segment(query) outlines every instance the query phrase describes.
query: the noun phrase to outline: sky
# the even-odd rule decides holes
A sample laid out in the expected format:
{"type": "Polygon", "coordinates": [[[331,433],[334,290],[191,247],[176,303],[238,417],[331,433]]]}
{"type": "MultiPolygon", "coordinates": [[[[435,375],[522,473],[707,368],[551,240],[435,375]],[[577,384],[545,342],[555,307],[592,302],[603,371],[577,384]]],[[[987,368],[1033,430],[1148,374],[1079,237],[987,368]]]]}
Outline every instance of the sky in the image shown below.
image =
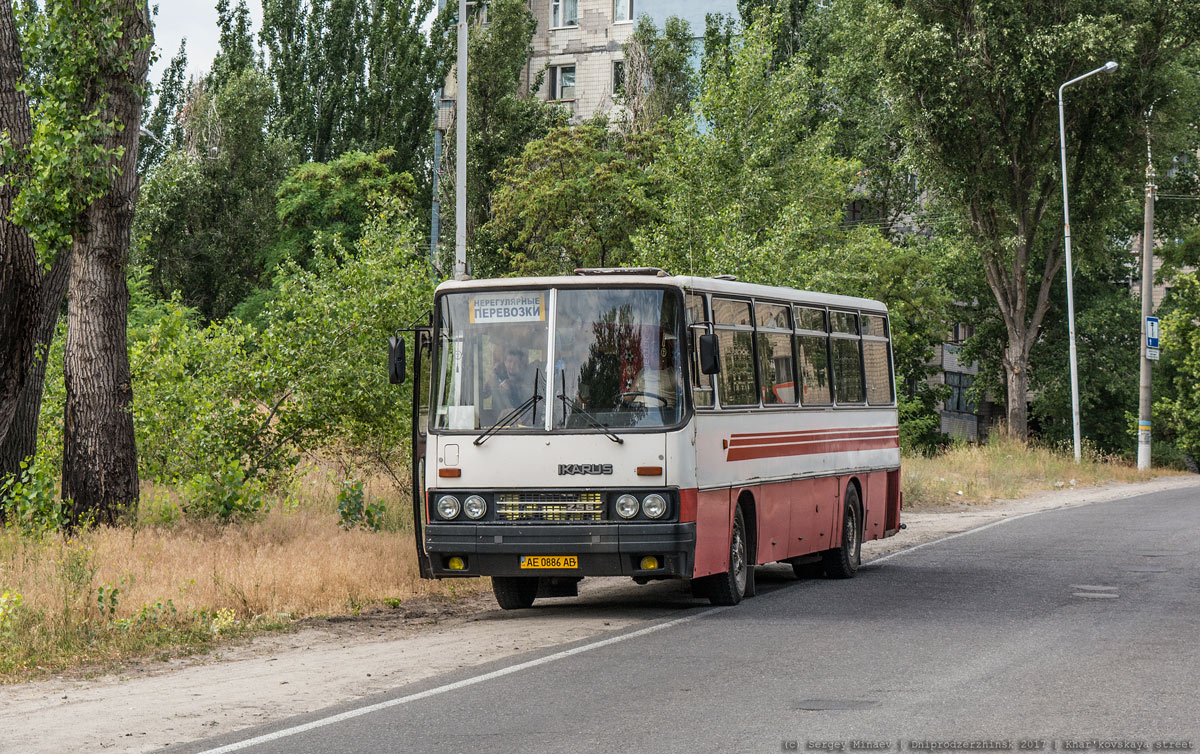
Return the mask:
{"type": "MultiPolygon", "coordinates": [[[[155,21],[155,45],[159,58],[151,69],[149,81],[156,86],[164,70],[178,50],[181,40],[187,38],[188,72],[198,76],[208,71],[218,47],[216,0],[158,0],[158,11],[155,21]]],[[[256,34],[261,24],[261,2],[257,0],[248,0],[247,4],[252,17],[256,34]]]]}
{"type": "MultiPolygon", "coordinates": [[[[218,39],[216,0],[158,0],[158,10],[155,24],[156,46],[159,58],[150,71],[150,83],[157,85],[163,71],[177,51],[181,42],[186,36],[189,66],[188,72],[197,76],[207,72],[217,51],[218,39]]],[[[647,13],[660,24],[669,15],[679,15],[687,19],[697,35],[703,34],[705,12],[737,13],[736,0],[635,0],[635,14],[647,13]]],[[[247,0],[256,35],[261,25],[261,0],[247,0]]]]}

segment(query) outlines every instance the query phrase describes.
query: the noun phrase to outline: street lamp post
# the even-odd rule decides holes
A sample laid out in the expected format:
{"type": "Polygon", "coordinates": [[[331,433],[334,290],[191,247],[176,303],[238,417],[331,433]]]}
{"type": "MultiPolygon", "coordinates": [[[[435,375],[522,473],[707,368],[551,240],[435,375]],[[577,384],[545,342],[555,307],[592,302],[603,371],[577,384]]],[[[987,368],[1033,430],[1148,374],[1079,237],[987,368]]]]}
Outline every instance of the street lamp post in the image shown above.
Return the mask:
{"type": "Polygon", "coordinates": [[[1060,141],[1065,247],[1065,259],[1067,286],[1070,372],[1072,400],[1073,446],[1076,463],[1081,461],[1081,442],[1079,396],[1073,291],[1073,269],[1072,264],[1067,173],[1065,122],[1063,93],[1065,88],[1099,73],[1110,73],[1117,68],[1117,62],[1109,61],[1103,66],[1063,83],[1058,90],[1058,103],[1060,127],[1060,141]]]}

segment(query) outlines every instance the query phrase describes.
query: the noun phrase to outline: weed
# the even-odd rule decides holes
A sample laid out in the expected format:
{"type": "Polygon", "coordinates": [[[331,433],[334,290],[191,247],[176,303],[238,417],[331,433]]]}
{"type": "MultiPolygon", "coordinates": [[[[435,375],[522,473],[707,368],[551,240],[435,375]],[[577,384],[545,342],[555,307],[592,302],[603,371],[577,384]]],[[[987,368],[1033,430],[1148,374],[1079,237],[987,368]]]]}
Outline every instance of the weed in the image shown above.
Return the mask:
{"type": "Polygon", "coordinates": [[[363,481],[347,477],[342,483],[337,498],[337,506],[341,527],[348,530],[358,526],[373,531],[379,531],[382,527],[386,509],[382,499],[367,503],[365,497],[363,481]]]}

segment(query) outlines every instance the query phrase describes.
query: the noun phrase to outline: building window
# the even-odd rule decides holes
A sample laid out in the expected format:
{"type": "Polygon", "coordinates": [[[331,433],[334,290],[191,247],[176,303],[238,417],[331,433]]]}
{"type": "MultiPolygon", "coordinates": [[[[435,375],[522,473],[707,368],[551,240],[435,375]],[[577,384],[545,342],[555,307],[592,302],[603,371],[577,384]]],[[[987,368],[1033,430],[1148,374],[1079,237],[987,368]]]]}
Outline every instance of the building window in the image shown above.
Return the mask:
{"type": "Polygon", "coordinates": [[[552,13],[551,28],[573,27],[578,25],[578,0],[552,0],[551,5],[552,13]]]}
{"type": "Polygon", "coordinates": [[[945,404],[945,410],[950,412],[967,413],[975,413],[975,407],[968,399],[967,394],[973,383],[973,376],[964,373],[946,372],[945,377],[947,386],[952,390],[945,404]]]}
{"type": "Polygon", "coordinates": [[[614,95],[622,94],[625,81],[625,65],[624,61],[614,61],[612,65],[612,91],[614,95]]]}
{"type": "Polygon", "coordinates": [[[488,0],[468,0],[467,4],[468,12],[468,17],[485,26],[488,25],[488,0]]]}
{"type": "Polygon", "coordinates": [[[548,99],[553,100],[573,100],[575,96],[575,65],[552,66],[548,70],[548,99]]]}
{"type": "Polygon", "coordinates": [[[625,22],[633,20],[633,0],[614,0],[613,11],[613,18],[614,22],[625,22]]]}

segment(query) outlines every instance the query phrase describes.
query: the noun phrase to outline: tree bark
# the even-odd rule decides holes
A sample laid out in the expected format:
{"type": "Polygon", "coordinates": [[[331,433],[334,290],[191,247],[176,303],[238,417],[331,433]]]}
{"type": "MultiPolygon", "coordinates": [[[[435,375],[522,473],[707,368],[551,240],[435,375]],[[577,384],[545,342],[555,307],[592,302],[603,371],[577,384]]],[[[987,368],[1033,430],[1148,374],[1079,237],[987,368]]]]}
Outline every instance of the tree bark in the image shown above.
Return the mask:
{"type": "Polygon", "coordinates": [[[69,271],[70,253],[62,252],[52,265],[49,272],[41,279],[42,303],[35,335],[34,354],[8,433],[0,442],[0,479],[10,473],[17,474],[21,462],[35,455],[37,448],[37,437],[49,351],[56,331],[63,302],[66,295],[69,271]]]}
{"type": "MultiPolygon", "coordinates": [[[[7,435],[28,377],[28,367],[33,357],[36,326],[41,303],[40,272],[34,244],[26,230],[8,220],[21,183],[19,176],[22,159],[5,160],[0,165],[0,441],[7,435]]],[[[12,3],[0,3],[0,133],[8,133],[9,148],[17,155],[27,152],[32,136],[31,120],[27,99],[16,85],[25,77],[12,3]]]]}
{"type": "Polygon", "coordinates": [[[120,124],[120,128],[103,139],[106,149],[121,148],[111,186],[86,212],[82,230],[74,240],[69,275],[68,320],[64,364],[66,392],[62,497],[71,502],[70,521],[113,524],[124,509],[136,504],[139,492],[136,453],[131,407],[132,393],[126,333],[129,296],[125,271],[135,205],[139,187],[136,165],[139,126],[143,105],[142,92],[148,69],[149,47],[140,43],[153,33],[145,0],[118,0],[116,10],[124,14],[120,53],[131,53],[128,66],[105,68],[94,84],[108,96],[100,120],[120,124]]]}

